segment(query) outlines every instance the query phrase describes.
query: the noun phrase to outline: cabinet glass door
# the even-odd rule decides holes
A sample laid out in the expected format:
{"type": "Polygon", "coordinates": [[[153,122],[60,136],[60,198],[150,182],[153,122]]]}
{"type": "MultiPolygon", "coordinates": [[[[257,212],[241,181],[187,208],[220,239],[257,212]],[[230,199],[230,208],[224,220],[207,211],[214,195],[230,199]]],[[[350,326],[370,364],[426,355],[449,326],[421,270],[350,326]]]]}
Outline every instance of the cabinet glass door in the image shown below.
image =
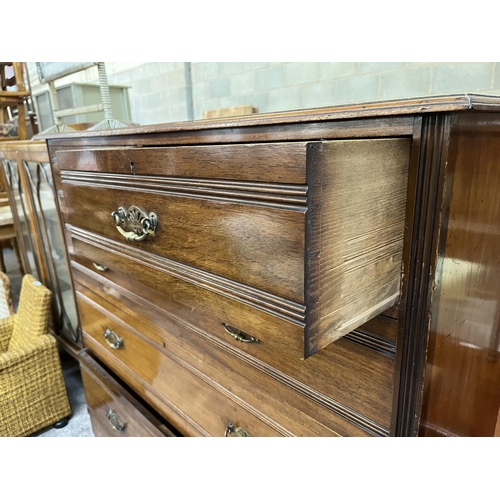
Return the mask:
{"type": "Polygon", "coordinates": [[[36,246],[33,237],[33,232],[31,229],[28,215],[30,212],[22,185],[17,161],[3,158],[2,162],[4,170],[4,177],[12,194],[14,200],[15,210],[13,210],[13,219],[17,220],[21,233],[22,237],[18,244],[22,249],[21,253],[26,256],[27,262],[23,258],[23,265],[25,273],[31,274],[36,278],[41,281],[41,264],[35,251],[36,246]]]}
{"type": "Polygon", "coordinates": [[[79,343],[78,326],[78,319],[64,243],[55,200],[56,195],[50,166],[49,162],[31,162],[22,160],[23,166],[30,188],[30,194],[35,211],[35,222],[42,241],[44,255],[47,266],[51,288],[54,294],[56,311],[55,318],[59,323],[57,326],[60,331],[74,342],[79,343]]]}

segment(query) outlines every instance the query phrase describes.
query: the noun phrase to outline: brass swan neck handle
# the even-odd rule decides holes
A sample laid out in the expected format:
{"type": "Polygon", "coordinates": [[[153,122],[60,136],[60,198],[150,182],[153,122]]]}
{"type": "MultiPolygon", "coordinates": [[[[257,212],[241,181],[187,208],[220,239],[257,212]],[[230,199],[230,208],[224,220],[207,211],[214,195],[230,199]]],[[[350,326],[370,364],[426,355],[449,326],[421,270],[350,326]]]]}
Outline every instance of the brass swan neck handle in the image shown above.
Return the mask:
{"type": "Polygon", "coordinates": [[[127,211],[124,207],[120,207],[111,214],[114,220],[116,228],[122,236],[124,236],[127,241],[142,241],[148,236],[155,237],[158,222],[157,215],[153,212],[149,213],[149,215],[141,209],[135,206],[131,206],[127,211]]]}

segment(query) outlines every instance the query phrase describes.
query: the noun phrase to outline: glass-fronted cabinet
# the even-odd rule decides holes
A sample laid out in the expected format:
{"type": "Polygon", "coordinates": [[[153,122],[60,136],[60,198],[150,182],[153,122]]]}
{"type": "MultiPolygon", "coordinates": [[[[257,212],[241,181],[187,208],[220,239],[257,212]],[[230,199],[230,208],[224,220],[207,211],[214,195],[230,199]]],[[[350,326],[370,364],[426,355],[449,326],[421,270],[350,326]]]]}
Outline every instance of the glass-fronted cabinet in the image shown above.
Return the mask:
{"type": "Polygon", "coordinates": [[[3,181],[8,192],[21,258],[25,272],[32,274],[53,291],[53,321],[55,333],[70,342],[70,347],[77,349],[81,346],[79,323],[70,276],[70,271],[63,238],[62,228],[56,205],[56,192],[45,141],[13,141],[0,143],[0,160],[2,164],[3,181]]]}

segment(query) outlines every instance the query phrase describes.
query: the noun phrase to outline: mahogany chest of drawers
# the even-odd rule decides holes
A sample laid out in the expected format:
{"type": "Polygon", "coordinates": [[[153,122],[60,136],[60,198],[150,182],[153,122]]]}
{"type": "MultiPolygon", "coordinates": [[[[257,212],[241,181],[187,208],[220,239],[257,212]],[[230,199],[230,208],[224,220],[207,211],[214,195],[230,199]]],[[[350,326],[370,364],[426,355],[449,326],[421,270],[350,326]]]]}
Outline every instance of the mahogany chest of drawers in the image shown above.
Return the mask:
{"type": "MultiPolygon", "coordinates": [[[[443,383],[453,385],[450,369],[454,362],[442,354],[437,327],[443,300],[449,306],[450,295],[440,296],[448,278],[442,273],[450,235],[449,217],[455,207],[460,170],[499,161],[483,151],[496,148],[492,137],[500,132],[495,98],[455,96],[143,127],[48,137],[48,141],[83,335],[82,374],[96,435],[271,436],[374,436],[430,434],[468,434],[442,425],[452,410],[435,410],[443,383]],[[433,362],[442,355],[438,374],[433,362]]],[[[488,430],[496,429],[495,403],[485,395],[492,409],[488,430]]],[[[471,434],[487,433],[482,425],[468,423],[471,434]]],[[[498,184],[497,163],[487,171],[498,184]]],[[[497,361],[491,373],[498,374],[497,361]]]]}

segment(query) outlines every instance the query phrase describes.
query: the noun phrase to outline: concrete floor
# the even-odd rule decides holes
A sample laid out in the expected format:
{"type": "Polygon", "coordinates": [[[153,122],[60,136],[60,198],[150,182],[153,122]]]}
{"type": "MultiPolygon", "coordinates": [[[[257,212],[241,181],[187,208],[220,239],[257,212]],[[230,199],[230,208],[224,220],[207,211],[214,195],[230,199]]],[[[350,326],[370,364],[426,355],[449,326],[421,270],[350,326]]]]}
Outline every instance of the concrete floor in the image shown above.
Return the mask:
{"type": "MultiPolygon", "coordinates": [[[[61,349],[60,354],[62,367],[69,399],[72,410],[72,415],[67,426],[60,429],[50,428],[41,431],[33,435],[33,437],[94,437],[90,419],[87,409],[79,366],[76,360],[61,349]]],[[[17,308],[22,278],[19,270],[14,252],[10,249],[4,249],[3,252],[6,269],[6,273],[11,281],[11,291],[15,308],[17,308]]]]}
{"type": "Polygon", "coordinates": [[[66,353],[61,351],[61,362],[69,400],[72,411],[72,415],[67,425],[62,429],[49,428],[36,434],[34,437],[94,437],[89,414],[88,413],[79,366],[75,359],[66,353]]]}

